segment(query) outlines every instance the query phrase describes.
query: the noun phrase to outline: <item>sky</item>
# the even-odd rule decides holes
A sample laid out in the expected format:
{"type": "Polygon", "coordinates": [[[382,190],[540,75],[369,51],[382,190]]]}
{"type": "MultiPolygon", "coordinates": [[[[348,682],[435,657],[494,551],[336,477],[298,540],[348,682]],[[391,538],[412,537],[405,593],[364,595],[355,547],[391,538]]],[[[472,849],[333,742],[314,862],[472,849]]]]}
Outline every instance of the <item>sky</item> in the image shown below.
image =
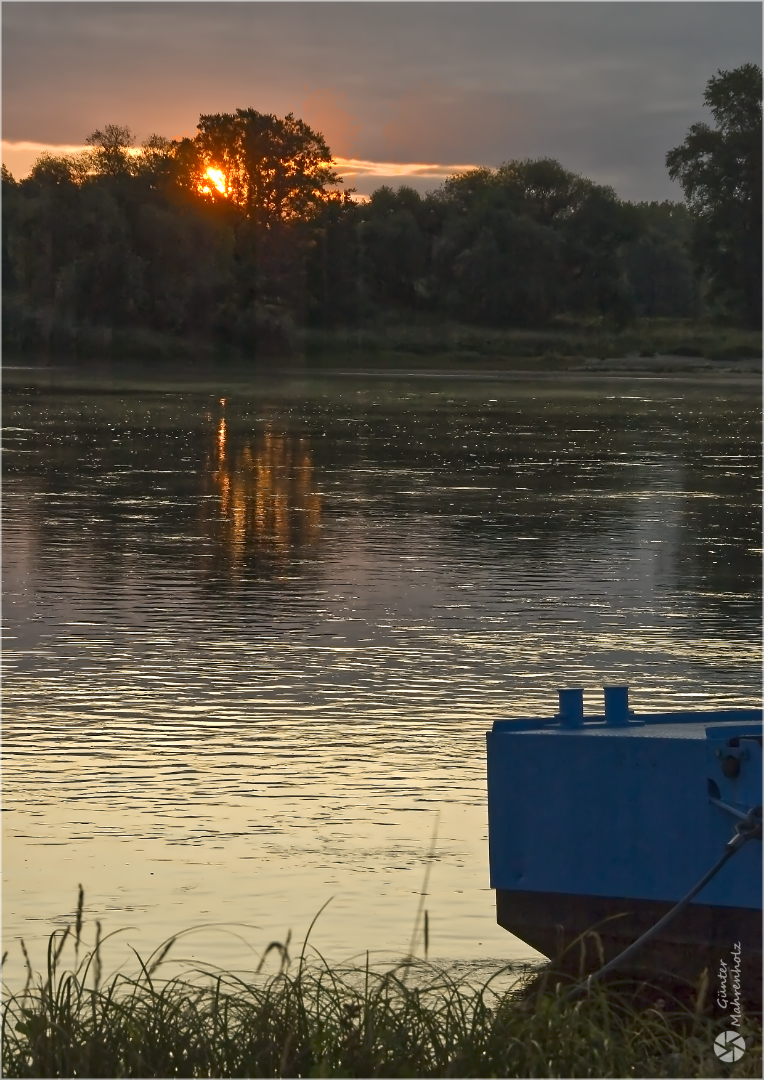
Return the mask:
{"type": "Polygon", "coordinates": [[[448,175],[474,165],[496,166],[507,160],[548,156],[631,199],[681,199],[681,189],[667,178],[665,152],[682,141],[691,123],[710,118],[701,97],[710,76],[748,62],[762,63],[762,8],[759,2],[546,2],[212,3],[204,2],[76,3],[27,1],[2,4],[2,159],[19,178],[45,147],[81,148],[87,135],[108,123],[129,124],[140,142],[154,132],[173,138],[194,134],[199,115],[250,107],[282,116],[291,110],[324,134],[347,182],[366,194],[383,184],[407,183],[421,191],[437,187],[448,175]]]}

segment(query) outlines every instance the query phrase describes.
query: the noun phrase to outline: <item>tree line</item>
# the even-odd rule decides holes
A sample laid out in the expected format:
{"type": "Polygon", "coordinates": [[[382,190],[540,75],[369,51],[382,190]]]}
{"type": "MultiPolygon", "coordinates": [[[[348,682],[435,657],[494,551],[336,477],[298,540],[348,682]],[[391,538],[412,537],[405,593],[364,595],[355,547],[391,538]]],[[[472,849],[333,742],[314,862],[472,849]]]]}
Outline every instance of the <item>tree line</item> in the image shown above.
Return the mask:
{"type": "Polygon", "coordinates": [[[352,327],[389,313],[400,319],[415,311],[491,327],[541,327],[557,319],[602,320],[619,328],[640,317],[695,317],[706,312],[747,325],[759,324],[761,295],[761,71],[753,64],[712,77],[704,95],[716,125],[694,124],[683,144],[667,153],[668,172],[683,185],[686,202],[631,203],[551,159],[511,161],[498,168],[477,168],[449,179],[437,190],[423,195],[408,187],[381,187],[362,203],[343,187],[324,137],[292,114],[281,118],[251,109],[200,117],[196,137],[173,142],[154,134],[139,148],[128,128],[112,124],[91,134],[82,154],[39,157],[27,178],[18,182],[3,168],[3,228],[4,340],[8,347],[76,347],[86,331],[144,331],[253,350],[282,348],[291,326],[352,327]]]}

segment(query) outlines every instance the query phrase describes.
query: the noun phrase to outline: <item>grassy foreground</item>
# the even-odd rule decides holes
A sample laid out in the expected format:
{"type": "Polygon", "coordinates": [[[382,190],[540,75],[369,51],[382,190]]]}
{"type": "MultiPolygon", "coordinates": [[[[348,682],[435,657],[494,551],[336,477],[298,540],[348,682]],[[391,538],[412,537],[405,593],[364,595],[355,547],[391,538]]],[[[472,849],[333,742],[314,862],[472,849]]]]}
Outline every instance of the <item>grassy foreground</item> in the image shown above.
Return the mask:
{"type": "Polygon", "coordinates": [[[381,972],[366,964],[356,967],[331,967],[319,955],[290,962],[286,945],[271,943],[258,970],[246,978],[208,970],[165,979],[159,972],[175,939],[171,939],[132,974],[115,973],[103,982],[99,923],[94,949],[82,949],[81,904],[75,927],[55,931],[49,940],[46,973],[35,976],[27,958],[28,983],[22,992],[5,995],[2,1019],[2,1075],[6,1077],[609,1077],[758,1077],[762,1074],[761,1024],[744,1018],[747,1051],[738,1063],[723,1066],[713,1053],[713,1040],[721,1026],[709,1017],[703,987],[690,1008],[666,996],[651,1007],[636,1008],[625,987],[593,988],[581,1001],[569,1002],[564,986],[542,976],[531,986],[527,974],[501,993],[488,982],[476,987],[428,963],[411,961],[381,972]],[[278,970],[268,976],[261,971],[268,953],[276,953],[278,970]]]}

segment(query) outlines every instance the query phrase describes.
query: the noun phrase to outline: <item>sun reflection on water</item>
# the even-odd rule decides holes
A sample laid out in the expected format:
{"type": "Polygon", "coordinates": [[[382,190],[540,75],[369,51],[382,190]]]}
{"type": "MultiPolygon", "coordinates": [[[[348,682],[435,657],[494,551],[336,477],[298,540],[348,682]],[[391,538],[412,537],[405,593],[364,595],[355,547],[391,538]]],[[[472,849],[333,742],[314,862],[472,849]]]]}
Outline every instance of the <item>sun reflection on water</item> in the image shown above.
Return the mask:
{"type": "Polygon", "coordinates": [[[308,438],[268,428],[238,445],[230,445],[225,418],[220,418],[217,429],[216,455],[208,460],[205,470],[205,489],[216,494],[217,500],[202,500],[202,514],[215,533],[218,548],[227,552],[234,567],[241,564],[247,552],[266,551],[287,559],[294,548],[314,545],[319,538],[321,529],[322,495],[316,488],[313,460],[308,438]]]}

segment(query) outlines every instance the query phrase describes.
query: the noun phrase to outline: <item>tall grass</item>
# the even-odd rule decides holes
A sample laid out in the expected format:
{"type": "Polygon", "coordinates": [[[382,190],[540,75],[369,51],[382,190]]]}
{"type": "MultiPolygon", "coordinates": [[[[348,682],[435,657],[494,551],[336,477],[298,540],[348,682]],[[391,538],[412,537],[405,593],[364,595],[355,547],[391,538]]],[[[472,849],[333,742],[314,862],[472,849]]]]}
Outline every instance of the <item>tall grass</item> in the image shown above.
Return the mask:
{"type": "Polygon", "coordinates": [[[477,987],[432,964],[410,960],[382,971],[370,965],[332,966],[304,945],[298,960],[290,961],[288,943],[271,942],[257,971],[245,978],[219,971],[197,969],[182,976],[162,978],[174,937],[130,973],[115,973],[103,982],[100,925],[92,948],[83,951],[82,896],[74,928],[55,931],[49,939],[46,972],[35,976],[27,955],[27,982],[24,990],[6,996],[2,1018],[3,1077],[324,1077],[427,1076],[476,1077],[761,1076],[761,1026],[746,1020],[747,1053],[733,1066],[721,1066],[711,1047],[719,1027],[706,1014],[702,992],[692,1008],[666,997],[652,1007],[637,1009],[624,986],[597,987],[581,1000],[570,1002],[566,987],[553,979],[518,977],[508,989],[498,990],[495,976],[477,987]],[[279,970],[265,975],[264,961],[274,952],[279,970]]]}

